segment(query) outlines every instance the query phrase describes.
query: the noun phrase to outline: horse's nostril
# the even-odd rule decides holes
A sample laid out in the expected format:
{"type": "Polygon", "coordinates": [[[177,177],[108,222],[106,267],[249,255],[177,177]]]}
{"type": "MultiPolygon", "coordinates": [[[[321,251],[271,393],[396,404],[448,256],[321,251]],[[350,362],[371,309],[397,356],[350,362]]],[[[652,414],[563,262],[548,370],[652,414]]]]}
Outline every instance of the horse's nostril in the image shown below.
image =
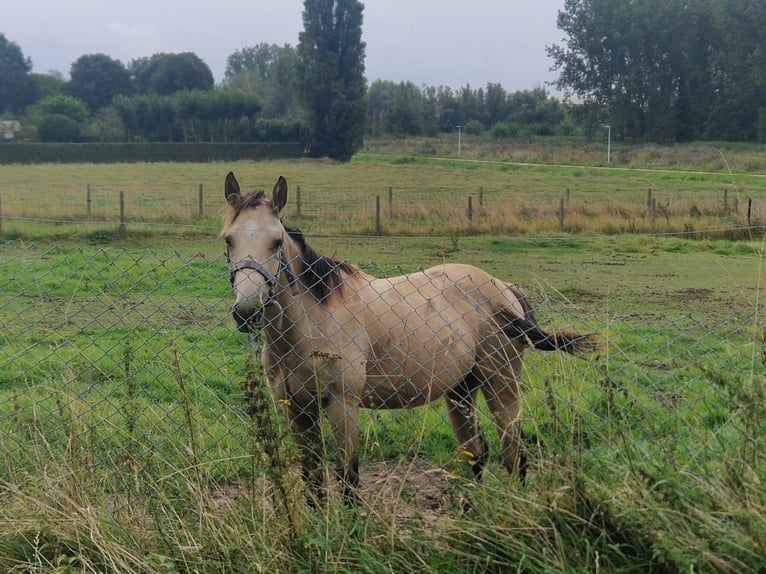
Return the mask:
{"type": "Polygon", "coordinates": [[[238,330],[242,332],[248,333],[253,331],[253,324],[258,322],[262,319],[263,312],[262,308],[248,305],[235,305],[232,311],[232,315],[236,323],[238,330]]]}

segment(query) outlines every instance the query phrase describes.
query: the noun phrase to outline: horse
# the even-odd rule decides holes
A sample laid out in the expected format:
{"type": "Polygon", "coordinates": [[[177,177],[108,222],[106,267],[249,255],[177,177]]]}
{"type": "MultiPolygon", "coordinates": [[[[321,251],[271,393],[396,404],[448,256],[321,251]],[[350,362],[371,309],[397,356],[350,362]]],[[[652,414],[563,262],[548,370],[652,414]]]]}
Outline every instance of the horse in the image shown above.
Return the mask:
{"type": "Polygon", "coordinates": [[[477,394],[482,391],[500,437],[502,461],[508,472],[524,480],[527,465],[522,446],[520,391],[523,349],[528,348],[577,354],[592,349],[591,336],[571,331],[543,332],[523,291],[476,267],[458,263],[448,263],[400,276],[376,279],[350,263],[316,253],[299,229],[283,224],[281,213],[287,203],[288,185],[280,175],[269,199],[263,191],[242,193],[234,173],[226,175],[224,188],[227,207],[222,235],[225,241],[229,278],[235,294],[232,315],[240,332],[259,333],[263,343],[261,362],[275,398],[285,406],[300,454],[303,479],[322,495],[321,413],[329,423],[335,455],[335,471],[347,500],[353,501],[360,480],[358,464],[359,409],[410,409],[445,397],[450,424],[461,448],[471,462],[474,475],[480,480],[488,459],[488,445],[478,425],[477,394]]]}

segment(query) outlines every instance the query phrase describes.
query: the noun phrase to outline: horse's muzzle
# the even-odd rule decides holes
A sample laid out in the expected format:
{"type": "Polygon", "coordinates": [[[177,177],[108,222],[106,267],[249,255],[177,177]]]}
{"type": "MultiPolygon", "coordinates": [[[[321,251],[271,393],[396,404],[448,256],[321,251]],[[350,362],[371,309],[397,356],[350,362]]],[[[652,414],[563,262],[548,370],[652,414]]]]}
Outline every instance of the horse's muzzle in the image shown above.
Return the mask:
{"type": "Polygon", "coordinates": [[[261,323],[264,315],[263,307],[241,306],[234,305],[232,312],[232,315],[240,332],[247,333],[251,333],[255,331],[257,326],[261,323]]]}

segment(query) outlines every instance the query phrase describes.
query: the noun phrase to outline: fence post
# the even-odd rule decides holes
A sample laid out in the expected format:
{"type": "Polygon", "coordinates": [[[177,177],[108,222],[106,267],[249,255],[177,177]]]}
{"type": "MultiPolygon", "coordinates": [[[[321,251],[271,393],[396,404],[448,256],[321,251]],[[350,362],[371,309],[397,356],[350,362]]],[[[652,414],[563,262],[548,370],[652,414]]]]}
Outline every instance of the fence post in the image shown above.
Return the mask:
{"type": "Polygon", "coordinates": [[[124,195],[124,191],[119,191],[119,200],[120,222],[118,231],[118,235],[123,238],[126,234],[125,204],[124,195]]]}
{"type": "Polygon", "coordinates": [[[198,189],[198,215],[199,219],[203,219],[204,215],[203,200],[203,185],[204,184],[200,183],[198,189]]]}
{"type": "Polygon", "coordinates": [[[561,196],[559,204],[559,225],[561,230],[563,230],[566,211],[566,198],[561,196]]]}
{"type": "Polygon", "coordinates": [[[388,201],[389,215],[389,219],[393,219],[393,190],[392,186],[388,186],[388,201]]]}
{"type": "Polygon", "coordinates": [[[748,198],[747,219],[747,224],[749,228],[751,225],[752,216],[753,204],[753,200],[752,198],[748,198]]]}
{"type": "Polygon", "coordinates": [[[297,184],[296,189],[296,206],[297,214],[296,214],[298,219],[301,219],[301,206],[302,208],[301,199],[301,186],[297,184]]]}
{"type": "Polygon", "coordinates": [[[88,219],[92,217],[92,200],[91,187],[90,183],[86,183],[86,206],[88,219]]]}
{"type": "Polygon", "coordinates": [[[0,194],[0,234],[2,234],[2,223],[3,219],[2,212],[2,198],[0,194]]]}
{"type": "Polygon", "coordinates": [[[650,188],[648,188],[647,193],[647,207],[651,209],[652,207],[652,189],[650,188]]]}
{"type": "Polygon", "coordinates": [[[566,188],[566,194],[565,196],[567,205],[570,201],[571,196],[571,192],[570,188],[566,188]]]}
{"type": "Polygon", "coordinates": [[[468,196],[467,205],[467,216],[470,222],[473,220],[473,198],[472,196],[468,196]]]}
{"type": "Polygon", "coordinates": [[[480,212],[481,212],[484,205],[484,199],[483,201],[484,191],[483,186],[480,186],[479,191],[479,196],[478,194],[480,212]]]}
{"type": "Polygon", "coordinates": [[[381,211],[380,206],[380,195],[376,195],[376,202],[375,225],[376,235],[381,235],[382,233],[380,214],[381,211]]]}
{"type": "Polygon", "coordinates": [[[656,231],[656,198],[652,198],[651,201],[650,211],[651,215],[652,226],[656,231]]]}
{"type": "Polygon", "coordinates": [[[728,189],[724,189],[723,192],[723,209],[725,213],[729,213],[728,202],[728,189]]]}

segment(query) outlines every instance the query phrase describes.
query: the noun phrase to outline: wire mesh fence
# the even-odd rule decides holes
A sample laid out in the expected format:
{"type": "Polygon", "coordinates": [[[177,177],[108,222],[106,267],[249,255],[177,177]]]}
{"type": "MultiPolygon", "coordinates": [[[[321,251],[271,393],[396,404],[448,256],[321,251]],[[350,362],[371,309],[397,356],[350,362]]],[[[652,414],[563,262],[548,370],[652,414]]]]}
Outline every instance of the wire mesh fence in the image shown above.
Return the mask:
{"type": "MultiPolygon", "coordinates": [[[[689,492],[732,466],[744,467],[762,482],[766,434],[762,306],[720,306],[637,314],[576,306],[560,295],[530,288],[523,303],[506,288],[499,289],[512,311],[505,315],[476,310],[477,302],[500,283],[475,272],[460,273],[458,303],[441,310],[430,302],[443,294],[446,280],[454,290],[454,276],[416,272],[403,276],[370,264],[349,278],[344,299],[330,300],[305,285],[334,286],[319,268],[300,267],[300,248],[282,263],[278,257],[258,260],[271,271],[244,266],[231,292],[225,257],[91,246],[61,249],[10,242],[0,247],[3,270],[0,285],[0,447],[3,457],[0,479],[12,483],[43,472],[53,464],[68,464],[87,471],[91,487],[138,494],[149,487],[171,492],[186,472],[202,472],[214,484],[243,484],[263,475],[276,448],[289,442],[280,418],[265,435],[263,409],[290,410],[310,435],[322,469],[332,469],[337,451],[346,452],[342,462],[352,463],[347,444],[333,437],[358,432],[361,488],[375,484],[375,465],[417,461],[425,467],[470,479],[481,461],[490,477],[506,477],[501,454],[505,450],[514,469],[525,455],[529,480],[548,466],[572,462],[615,489],[628,477],[689,492]],[[598,335],[599,349],[575,354],[535,351],[546,344],[528,319],[532,310],[543,332],[558,333],[569,329],[598,335]],[[313,330],[300,335],[316,342],[299,362],[282,360],[299,314],[325,313],[313,330]],[[363,357],[367,387],[338,401],[356,366],[333,367],[349,348],[369,350],[363,357]],[[260,301],[265,307],[240,316],[240,324],[251,336],[238,332],[231,312],[234,297],[270,285],[260,301]],[[258,352],[265,339],[273,345],[267,358],[276,390],[265,404],[252,394],[266,385],[258,352]],[[351,416],[350,399],[371,405],[419,408],[361,410],[357,419],[351,416]],[[516,406],[521,410],[518,458],[505,439],[516,429],[516,406]],[[352,304],[360,289],[378,293],[368,305],[352,304]],[[519,371],[518,393],[512,377],[492,379],[502,371],[519,371]],[[489,454],[486,460],[475,422],[483,428],[489,454]],[[397,306],[379,304],[406,291],[397,306]],[[470,412],[470,399],[478,389],[476,416],[470,412]],[[525,346],[522,369],[516,353],[525,346]],[[374,322],[382,330],[359,329],[374,322]],[[341,402],[341,418],[330,416],[341,402]],[[500,401],[503,391],[512,395],[508,403],[500,401]]],[[[283,459],[293,473],[301,455],[293,453],[283,459]]],[[[411,487],[428,488],[427,480],[411,487]]]]}

